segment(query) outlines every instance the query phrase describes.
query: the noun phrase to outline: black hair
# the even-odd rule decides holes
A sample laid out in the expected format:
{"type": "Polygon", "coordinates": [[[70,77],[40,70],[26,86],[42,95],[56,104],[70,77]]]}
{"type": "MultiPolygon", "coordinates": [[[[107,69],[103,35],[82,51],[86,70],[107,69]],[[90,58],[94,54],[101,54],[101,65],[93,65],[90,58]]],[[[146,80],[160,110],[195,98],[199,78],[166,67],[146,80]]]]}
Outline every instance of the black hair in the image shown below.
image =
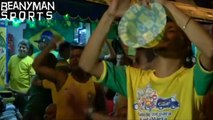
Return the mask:
{"type": "Polygon", "coordinates": [[[27,50],[28,49],[30,48],[30,44],[29,41],[24,39],[25,40],[20,41],[18,44],[18,46],[23,45],[27,46],[27,50]]]}
{"type": "Polygon", "coordinates": [[[123,55],[122,59],[120,64],[123,65],[132,65],[133,63],[132,59],[126,54],[123,47],[122,46],[122,42],[120,38],[118,37],[117,39],[113,39],[112,43],[111,43],[114,50],[116,54],[116,55],[121,54],[123,55]]]}
{"type": "Polygon", "coordinates": [[[84,46],[72,45],[71,43],[71,50],[78,49],[79,49],[83,50],[84,48],[84,46]]]}
{"type": "Polygon", "coordinates": [[[112,43],[112,46],[116,54],[121,54],[125,55],[124,49],[123,48],[121,44],[121,40],[119,39],[113,39],[111,45],[112,43]]]}
{"type": "Polygon", "coordinates": [[[28,55],[31,56],[33,54],[34,50],[34,48],[32,44],[29,44],[29,46],[28,55]]]}
{"type": "Polygon", "coordinates": [[[173,22],[175,21],[171,18],[167,16],[167,18],[166,16],[167,22],[173,22]]]}
{"type": "MultiPolygon", "coordinates": [[[[46,66],[51,68],[55,68],[55,67],[57,63],[57,59],[56,58],[52,53],[48,53],[45,57],[41,63],[42,66],[46,66]]],[[[38,75],[38,76],[41,80],[46,78],[42,75],[38,75]]]]}
{"type": "Polygon", "coordinates": [[[193,56],[193,51],[191,50],[189,50],[187,55],[185,59],[184,67],[189,68],[190,68],[196,63],[196,59],[194,55],[193,56]]]}
{"type": "Polygon", "coordinates": [[[69,49],[71,46],[69,42],[66,41],[62,43],[59,45],[59,53],[63,52],[65,49],[69,49]]]}
{"type": "Polygon", "coordinates": [[[115,95],[117,93],[112,90],[108,88],[108,89],[105,94],[106,98],[109,100],[113,100],[113,99],[115,95]]]}

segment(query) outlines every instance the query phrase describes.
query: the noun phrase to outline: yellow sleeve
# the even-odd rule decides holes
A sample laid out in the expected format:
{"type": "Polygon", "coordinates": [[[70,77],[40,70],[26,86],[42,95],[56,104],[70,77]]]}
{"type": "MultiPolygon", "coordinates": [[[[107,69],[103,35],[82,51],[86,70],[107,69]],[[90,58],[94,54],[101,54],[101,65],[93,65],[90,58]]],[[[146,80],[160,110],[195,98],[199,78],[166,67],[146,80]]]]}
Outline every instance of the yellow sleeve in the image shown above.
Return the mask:
{"type": "Polygon", "coordinates": [[[101,78],[97,78],[93,76],[92,79],[94,82],[99,83],[103,82],[106,75],[107,70],[105,69],[107,69],[106,66],[107,68],[105,61],[102,61],[102,63],[104,67],[102,68],[104,68],[102,73],[100,77],[101,78]]]}

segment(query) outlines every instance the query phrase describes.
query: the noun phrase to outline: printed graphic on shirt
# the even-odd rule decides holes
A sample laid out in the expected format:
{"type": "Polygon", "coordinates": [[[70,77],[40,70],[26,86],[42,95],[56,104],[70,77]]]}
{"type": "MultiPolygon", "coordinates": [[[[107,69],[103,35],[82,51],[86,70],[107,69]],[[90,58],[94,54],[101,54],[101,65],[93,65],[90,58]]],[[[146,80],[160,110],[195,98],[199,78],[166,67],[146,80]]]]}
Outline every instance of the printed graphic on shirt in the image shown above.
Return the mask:
{"type": "Polygon", "coordinates": [[[137,101],[133,106],[134,109],[137,110],[140,117],[144,118],[148,117],[146,118],[160,119],[164,120],[168,118],[172,113],[171,110],[174,109],[178,109],[180,105],[175,96],[175,95],[172,96],[167,98],[163,98],[159,96],[156,90],[152,89],[150,85],[146,85],[148,86],[144,89],[138,89],[137,92],[137,101]],[[147,110],[147,114],[146,112],[147,110]]]}

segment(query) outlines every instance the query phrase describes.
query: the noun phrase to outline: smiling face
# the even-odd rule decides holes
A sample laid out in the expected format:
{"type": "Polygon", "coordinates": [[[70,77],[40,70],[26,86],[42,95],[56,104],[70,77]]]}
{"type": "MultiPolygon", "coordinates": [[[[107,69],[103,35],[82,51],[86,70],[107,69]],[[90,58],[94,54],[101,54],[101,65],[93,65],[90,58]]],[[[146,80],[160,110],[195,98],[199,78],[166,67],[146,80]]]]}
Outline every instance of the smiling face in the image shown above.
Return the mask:
{"type": "Polygon", "coordinates": [[[22,58],[26,57],[28,54],[28,49],[29,49],[27,45],[23,43],[20,43],[18,46],[18,56],[22,58]]]}

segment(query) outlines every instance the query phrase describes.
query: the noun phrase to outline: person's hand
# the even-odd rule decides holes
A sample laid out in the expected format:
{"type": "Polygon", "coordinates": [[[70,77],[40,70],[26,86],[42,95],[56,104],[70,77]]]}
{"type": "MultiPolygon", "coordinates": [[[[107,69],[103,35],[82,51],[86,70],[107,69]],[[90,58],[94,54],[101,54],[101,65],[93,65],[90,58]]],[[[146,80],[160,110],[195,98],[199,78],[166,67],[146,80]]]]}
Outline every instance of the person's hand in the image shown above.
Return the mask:
{"type": "Polygon", "coordinates": [[[43,87],[42,84],[42,80],[32,80],[31,85],[42,87],[43,87]]]}
{"type": "Polygon", "coordinates": [[[48,105],[45,111],[44,118],[44,120],[55,120],[56,116],[56,113],[57,109],[56,104],[52,104],[48,105]]]}
{"type": "Polygon", "coordinates": [[[109,16],[117,18],[118,17],[122,17],[126,10],[130,7],[131,3],[131,0],[106,0],[106,1],[109,6],[109,7],[107,11],[107,12],[109,16]]]}

